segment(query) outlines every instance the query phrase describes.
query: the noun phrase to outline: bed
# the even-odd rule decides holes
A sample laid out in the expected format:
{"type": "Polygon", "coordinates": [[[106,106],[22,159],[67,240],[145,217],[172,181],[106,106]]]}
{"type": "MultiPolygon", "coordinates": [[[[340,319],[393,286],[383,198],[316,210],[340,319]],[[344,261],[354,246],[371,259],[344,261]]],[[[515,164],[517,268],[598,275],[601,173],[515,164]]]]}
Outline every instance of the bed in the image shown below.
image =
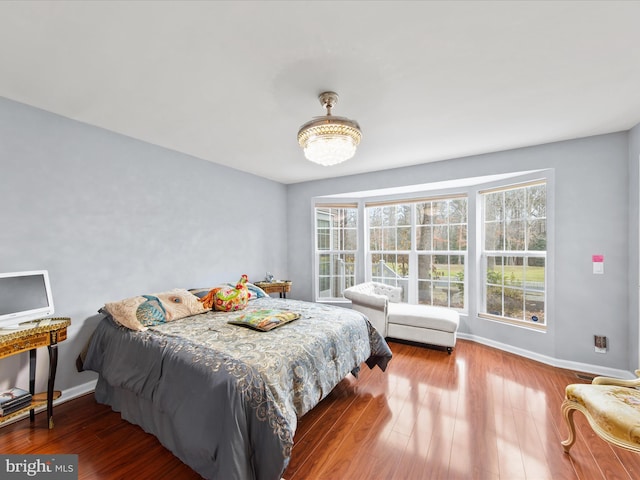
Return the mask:
{"type": "Polygon", "coordinates": [[[392,354],[385,341],[362,314],[350,309],[288,299],[266,298],[253,299],[242,312],[207,312],[152,326],[144,331],[136,331],[123,327],[107,315],[97,326],[83,360],[83,368],[99,373],[95,394],[97,402],[109,405],[125,419],[157,437],[161,443],[204,478],[232,480],[279,480],[289,463],[297,420],[316,405],[348,374],[357,376],[363,362],[370,368],[377,366],[384,371],[392,354]],[[262,310],[295,312],[300,318],[265,332],[228,323],[241,316],[262,310]]]}

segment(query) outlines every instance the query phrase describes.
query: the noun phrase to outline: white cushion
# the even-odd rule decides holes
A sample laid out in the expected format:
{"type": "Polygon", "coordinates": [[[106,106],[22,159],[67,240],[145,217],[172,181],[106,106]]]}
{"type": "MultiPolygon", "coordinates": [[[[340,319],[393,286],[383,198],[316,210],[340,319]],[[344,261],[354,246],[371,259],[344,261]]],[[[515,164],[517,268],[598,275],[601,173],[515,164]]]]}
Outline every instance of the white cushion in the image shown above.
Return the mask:
{"type": "Polygon", "coordinates": [[[343,291],[344,297],[350,300],[354,303],[356,303],[383,310],[388,302],[388,298],[385,296],[380,294],[376,294],[372,292],[365,292],[356,290],[352,287],[343,291]]]}
{"type": "Polygon", "coordinates": [[[417,305],[402,303],[394,303],[388,305],[388,322],[390,323],[450,332],[456,332],[459,325],[459,314],[454,310],[448,308],[423,305],[417,305]]]}
{"type": "Polygon", "coordinates": [[[394,302],[400,302],[402,295],[402,288],[388,285],[377,282],[367,282],[344,289],[343,296],[355,303],[357,303],[375,308],[384,309],[389,301],[394,302]]]}
{"type": "Polygon", "coordinates": [[[376,282],[371,282],[374,287],[374,293],[379,295],[383,295],[387,297],[390,302],[398,303],[402,300],[402,288],[400,287],[392,286],[376,282]]]}

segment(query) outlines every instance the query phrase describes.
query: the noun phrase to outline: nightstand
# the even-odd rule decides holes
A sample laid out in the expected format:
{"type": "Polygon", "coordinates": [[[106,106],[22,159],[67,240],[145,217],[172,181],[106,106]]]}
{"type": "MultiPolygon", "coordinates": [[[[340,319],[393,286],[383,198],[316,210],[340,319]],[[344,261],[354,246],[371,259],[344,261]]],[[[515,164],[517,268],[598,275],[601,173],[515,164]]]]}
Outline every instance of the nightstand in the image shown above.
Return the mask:
{"type": "Polygon", "coordinates": [[[21,409],[4,416],[0,417],[0,424],[29,410],[32,423],[35,419],[35,409],[40,406],[47,405],[48,428],[53,429],[53,399],[60,396],[59,392],[54,392],[54,387],[58,356],[57,345],[67,338],[67,328],[71,323],[71,319],[66,318],[50,318],[26,322],[15,328],[0,328],[0,359],[24,352],[29,351],[29,392],[33,395],[31,404],[21,409]],[[49,355],[49,367],[48,386],[46,394],[35,394],[36,349],[44,346],[48,347],[49,355]]]}
{"type": "Polygon", "coordinates": [[[269,294],[272,293],[279,293],[280,298],[286,298],[286,293],[290,292],[292,281],[288,280],[283,281],[263,282],[254,282],[254,284],[269,294]]]}

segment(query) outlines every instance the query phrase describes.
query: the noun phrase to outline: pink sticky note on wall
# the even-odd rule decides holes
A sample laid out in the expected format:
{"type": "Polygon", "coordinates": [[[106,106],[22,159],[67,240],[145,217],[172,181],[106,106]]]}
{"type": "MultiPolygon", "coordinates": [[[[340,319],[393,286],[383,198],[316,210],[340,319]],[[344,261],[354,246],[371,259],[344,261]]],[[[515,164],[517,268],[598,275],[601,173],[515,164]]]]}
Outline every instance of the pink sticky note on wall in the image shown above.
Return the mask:
{"type": "Polygon", "coordinates": [[[597,263],[603,263],[604,261],[604,255],[592,255],[592,262],[597,263]]]}

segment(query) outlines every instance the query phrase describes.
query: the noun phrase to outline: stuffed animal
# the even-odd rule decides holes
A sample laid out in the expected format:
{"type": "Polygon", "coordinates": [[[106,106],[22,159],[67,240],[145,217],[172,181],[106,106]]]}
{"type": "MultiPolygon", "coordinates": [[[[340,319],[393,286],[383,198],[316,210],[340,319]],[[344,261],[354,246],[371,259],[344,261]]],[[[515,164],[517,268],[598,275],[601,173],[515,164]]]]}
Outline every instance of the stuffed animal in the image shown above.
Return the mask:
{"type": "Polygon", "coordinates": [[[248,279],[247,275],[243,274],[235,286],[227,286],[214,288],[205,296],[200,300],[205,308],[211,308],[215,310],[227,312],[241,310],[245,308],[251,295],[246,285],[248,279]]]}

